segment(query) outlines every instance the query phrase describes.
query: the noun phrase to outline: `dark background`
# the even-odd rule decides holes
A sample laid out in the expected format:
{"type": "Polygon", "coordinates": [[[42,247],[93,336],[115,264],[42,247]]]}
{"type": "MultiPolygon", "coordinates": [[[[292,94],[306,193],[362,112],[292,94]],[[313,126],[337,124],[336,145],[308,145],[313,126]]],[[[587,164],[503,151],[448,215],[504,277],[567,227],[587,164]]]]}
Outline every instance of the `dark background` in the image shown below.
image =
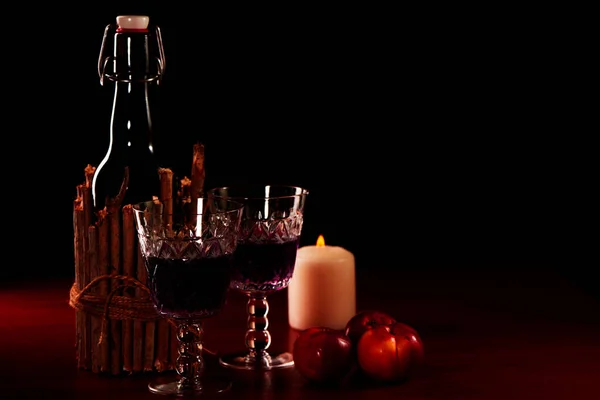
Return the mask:
{"type": "Polygon", "coordinates": [[[344,246],[356,254],[358,268],[425,268],[429,265],[476,268],[491,262],[504,262],[507,268],[556,268],[585,287],[597,257],[591,251],[597,245],[588,231],[593,227],[589,190],[597,180],[591,175],[591,131],[582,128],[578,112],[572,111],[578,97],[569,91],[580,82],[583,73],[574,73],[578,59],[563,37],[560,23],[547,24],[539,14],[513,10],[402,10],[366,8],[241,8],[231,5],[218,10],[202,6],[195,10],[161,2],[104,2],[92,12],[57,6],[36,10],[26,26],[8,29],[5,82],[12,111],[4,121],[15,135],[5,151],[15,172],[5,188],[9,203],[22,202],[28,223],[20,227],[18,262],[5,267],[3,274],[16,279],[73,274],[71,204],[87,163],[97,165],[107,147],[112,86],[101,87],[96,68],[104,28],[120,14],[147,14],[162,30],[167,61],[166,74],[154,116],[173,169],[182,174],[191,166],[192,143],[199,141],[206,145],[207,187],[250,181],[299,185],[310,189],[302,245],[313,244],[321,233],[328,244],[344,246]]]}

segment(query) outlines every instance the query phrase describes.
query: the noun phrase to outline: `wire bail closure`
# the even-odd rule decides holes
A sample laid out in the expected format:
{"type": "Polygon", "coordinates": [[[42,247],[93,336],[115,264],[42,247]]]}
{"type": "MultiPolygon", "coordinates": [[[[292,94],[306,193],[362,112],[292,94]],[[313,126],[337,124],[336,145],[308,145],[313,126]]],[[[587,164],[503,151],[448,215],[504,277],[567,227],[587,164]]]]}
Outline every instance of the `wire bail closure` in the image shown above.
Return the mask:
{"type": "Polygon", "coordinates": [[[113,72],[107,72],[107,67],[109,63],[115,61],[115,57],[111,55],[107,56],[105,55],[106,49],[106,41],[111,30],[115,29],[115,24],[108,24],[105,28],[98,61],[98,73],[101,86],[103,86],[106,78],[111,81],[128,83],[133,82],[155,82],[159,84],[164,74],[166,63],[161,31],[159,27],[155,25],[154,28],[156,39],[156,43],[158,50],[158,57],[153,57],[153,58],[157,65],[156,72],[155,74],[147,74],[143,77],[134,79],[130,74],[120,74],[113,72]]]}

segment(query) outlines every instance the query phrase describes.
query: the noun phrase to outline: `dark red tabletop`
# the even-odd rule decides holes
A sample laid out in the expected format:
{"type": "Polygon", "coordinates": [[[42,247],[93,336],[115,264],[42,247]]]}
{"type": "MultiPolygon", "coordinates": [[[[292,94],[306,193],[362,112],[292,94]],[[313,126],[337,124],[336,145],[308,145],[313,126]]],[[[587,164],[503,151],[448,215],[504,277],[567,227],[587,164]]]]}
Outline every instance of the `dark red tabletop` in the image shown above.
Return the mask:
{"type": "MultiPolygon", "coordinates": [[[[425,346],[426,364],[419,375],[402,384],[377,385],[363,379],[354,379],[341,386],[319,387],[309,384],[293,369],[259,373],[233,373],[221,370],[213,357],[207,355],[207,378],[214,374],[229,375],[233,381],[233,389],[225,398],[312,399],[336,398],[353,399],[457,399],[512,400],[525,399],[562,400],[600,400],[600,303],[598,297],[576,285],[549,266],[513,263],[423,266],[418,264],[397,266],[391,263],[385,267],[357,269],[357,287],[358,309],[377,309],[391,313],[399,320],[415,327],[421,335],[425,346]]],[[[104,376],[77,369],[75,359],[75,312],[68,304],[71,280],[62,278],[43,282],[13,282],[0,285],[0,398],[4,400],[23,398],[42,398],[130,400],[160,398],[148,392],[146,385],[152,375],[126,376],[104,376]]],[[[242,346],[245,329],[245,297],[232,292],[223,313],[205,323],[205,343],[207,348],[220,352],[236,351],[242,346]]],[[[270,325],[274,350],[290,349],[296,333],[287,327],[287,294],[285,290],[270,297],[270,325]]]]}

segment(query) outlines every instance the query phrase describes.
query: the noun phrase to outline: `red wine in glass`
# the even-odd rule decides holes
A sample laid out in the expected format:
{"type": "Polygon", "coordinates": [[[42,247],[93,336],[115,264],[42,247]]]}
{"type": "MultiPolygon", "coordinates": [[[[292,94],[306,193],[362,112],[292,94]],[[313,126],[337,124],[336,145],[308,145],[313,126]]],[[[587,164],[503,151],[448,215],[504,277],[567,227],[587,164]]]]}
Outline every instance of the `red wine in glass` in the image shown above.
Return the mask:
{"type": "Polygon", "coordinates": [[[214,202],[200,197],[196,214],[165,211],[164,205],[159,201],[140,202],[133,207],[138,235],[138,243],[147,271],[146,285],[158,314],[176,326],[178,356],[173,366],[178,376],[159,375],[149,383],[148,387],[152,393],[177,396],[221,394],[231,389],[231,381],[225,377],[202,378],[204,368],[202,339],[203,333],[203,321],[216,315],[224,306],[231,281],[233,255],[235,251],[243,207],[242,203],[223,200],[214,202]]]}
{"type": "Polygon", "coordinates": [[[229,187],[219,187],[211,189],[207,192],[208,198],[223,199],[231,199],[245,203],[238,239],[238,245],[234,254],[234,267],[231,288],[246,294],[249,298],[246,305],[247,315],[247,329],[245,335],[245,350],[222,355],[219,360],[220,364],[228,368],[252,370],[269,370],[275,368],[286,368],[294,365],[292,354],[286,351],[280,352],[268,352],[271,342],[268,315],[269,310],[268,295],[287,287],[293,275],[296,257],[302,230],[304,209],[308,191],[302,187],[281,185],[256,185],[251,184],[229,187]]]}
{"type": "Polygon", "coordinates": [[[230,284],[231,268],[231,255],[222,255],[224,256],[190,259],[173,259],[153,257],[147,257],[145,262],[148,273],[148,287],[153,297],[156,309],[160,314],[170,318],[183,319],[194,319],[210,317],[218,313],[224,305],[230,284]]]}
{"type": "Polygon", "coordinates": [[[300,238],[284,242],[253,242],[249,240],[239,242],[233,260],[234,264],[233,271],[232,288],[246,293],[254,291],[269,292],[280,290],[288,286],[289,281],[292,277],[300,238]]]}

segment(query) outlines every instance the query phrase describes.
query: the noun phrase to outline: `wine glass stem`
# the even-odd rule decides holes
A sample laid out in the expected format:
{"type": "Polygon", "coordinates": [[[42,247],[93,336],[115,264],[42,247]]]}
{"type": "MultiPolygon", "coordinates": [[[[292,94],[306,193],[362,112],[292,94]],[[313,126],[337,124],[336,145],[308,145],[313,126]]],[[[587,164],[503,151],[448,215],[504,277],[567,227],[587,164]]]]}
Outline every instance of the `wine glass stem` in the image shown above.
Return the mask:
{"type": "Polygon", "coordinates": [[[247,304],[247,312],[248,316],[247,323],[247,328],[245,340],[248,351],[249,361],[253,362],[268,361],[263,359],[268,358],[266,350],[271,344],[271,337],[268,328],[268,317],[269,305],[265,294],[250,294],[247,304]]]}
{"type": "Polygon", "coordinates": [[[198,391],[201,386],[200,378],[204,370],[204,360],[202,355],[203,347],[202,339],[203,333],[202,323],[198,321],[190,321],[186,322],[179,322],[177,336],[179,346],[176,364],[176,370],[180,377],[179,386],[180,390],[184,391],[189,390],[198,391]]]}

